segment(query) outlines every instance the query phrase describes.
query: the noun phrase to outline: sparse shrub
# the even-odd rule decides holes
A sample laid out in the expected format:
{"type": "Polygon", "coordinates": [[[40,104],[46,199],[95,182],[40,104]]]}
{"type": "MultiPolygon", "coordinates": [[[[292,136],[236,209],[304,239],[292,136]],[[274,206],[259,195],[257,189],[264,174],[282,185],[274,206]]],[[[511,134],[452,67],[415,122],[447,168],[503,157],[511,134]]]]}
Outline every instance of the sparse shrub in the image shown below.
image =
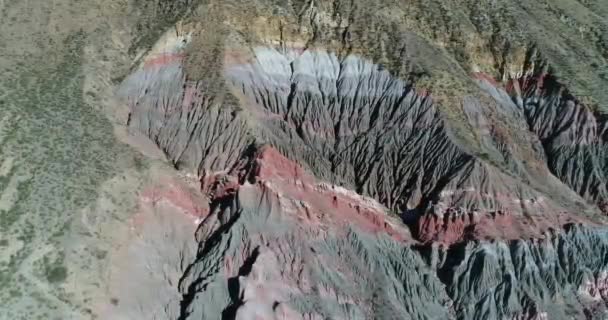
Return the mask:
{"type": "Polygon", "coordinates": [[[67,277],[67,270],[68,269],[63,266],[46,266],[45,275],[48,281],[52,283],[59,283],[64,281],[67,277]]]}

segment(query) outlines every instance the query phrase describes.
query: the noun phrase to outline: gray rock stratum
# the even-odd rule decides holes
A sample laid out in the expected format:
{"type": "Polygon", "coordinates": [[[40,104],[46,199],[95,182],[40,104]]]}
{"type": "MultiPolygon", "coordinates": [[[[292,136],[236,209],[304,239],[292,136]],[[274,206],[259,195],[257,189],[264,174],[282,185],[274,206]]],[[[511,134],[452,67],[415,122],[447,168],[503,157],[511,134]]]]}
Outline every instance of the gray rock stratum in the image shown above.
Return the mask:
{"type": "MultiPolygon", "coordinates": [[[[15,43],[0,60],[10,79],[2,82],[8,107],[0,111],[0,151],[8,156],[0,161],[0,269],[1,297],[10,307],[0,307],[0,319],[315,319],[608,319],[608,90],[608,7],[599,1],[405,1],[321,0],[299,1],[129,1],[81,2],[82,17],[74,12],[54,17],[53,5],[37,14],[58,30],[56,38],[48,40],[33,28],[31,42],[18,42],[15,30],[28,29],[28,20],[1,24],[8,32],[0,38],[0,44],[15,43]],[[25,64],[16,58],[22,52],[30,52],[25,64]]],[[[4,18],[29,7],[0,2],[4,18]]],[[[70,1],[56,1],[67,9],[70,1]]]]}

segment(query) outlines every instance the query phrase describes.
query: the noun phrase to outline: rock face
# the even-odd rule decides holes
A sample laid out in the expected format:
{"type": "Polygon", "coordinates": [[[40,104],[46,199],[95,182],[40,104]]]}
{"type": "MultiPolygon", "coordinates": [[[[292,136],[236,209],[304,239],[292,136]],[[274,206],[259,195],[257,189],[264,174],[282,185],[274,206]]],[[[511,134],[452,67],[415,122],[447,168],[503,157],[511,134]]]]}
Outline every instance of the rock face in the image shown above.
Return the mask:
{"type": "MultiPolygon", "coordinates": [[[[533,234],[537,229],[544,230],[551,226],[584,220],[575,213],[562,217],[562,212],[582,210],[579,199],[563,185],[555,181],[550,189],[541,185],[545,180],[556,180],[543,162],[542,147],[531,134],[520,134],[533,143],[532,161],[538,162],[534,172],[513,155],[518,147],[493,125],[480,101],[470,96],[463,101],[466,116],[471,125],[487,132],[484,143],[487,150],[498,154],[514,168],[505,173],[493,163],[475,158],[451,138],[451,129],[429,96],[420,94],[412,85],[396,78],[367,61],[350,55],[341,61],[334,55],[326,52],[280,53],[273,49],[257,48],[254,64],[227,66],[226,75],[238,96],[244,101],[245,112],[221,110],[222,106],[208,106],[204,91],[193,97],[199,84],[187,84],[178,62],[171,62],[160,71],[144,69],[126,82],[129,90],[153,92],[140,98],[127,94],[132,110],[130,124],[152,136],[174,162],[203,171],[230,168],[253,142],[272,145],[289,157],[297,159],[317,176],[375,198],[395,213],[407,212],[414,215],[433,212],[435,217],[420,219],[417,229],[421,239],[431,240],[437,237],[435,229],[454,229],[445,233],[446,242],[452,242],[464,236],[464,228],[486,219],[506,216],[503,226],[507,230],[496,230],[507,238],[518,238],[523,231],[533,234]],[[518,219],[510,219],[511,214],[522,216],[525,211],[538,227],[508,226],[518,219]],[[535,173],[538,190],[519,180],[535,173]],[[156,92],[155,87],[166,88],[172,86],[178,87],[171,90],[156,92]],[[447,215],[445,223],[438,220],[437,215],[447,215]],[[563,194],[563,203],[558,204],[554,199],[563,194]],[[542,193],[559,192],[553,197],[542,193]],[[159,78],[154,77],[156,71],[164,75],[159,78]],[[148,82],[138,82],[139,78],[146,78],[148,82]],[[510,227],[521,229],[511,232],[510,227]]],[[[524,112],[511,102],[496,102],[488,108],[502,108],[509,120],[524,120],[524,112]]]]}
{"type": "MultiPolygon", "coordinates": [[[[87,11],[98,26],[74,19],[63,49],[55,48],[58,39],[48,41],[65,62],[45,68],[33,65],[25,76],[0,86],[26,86],[10,94],[7,114],[0,117],[0,147],[10,156],[0,162],[0,227],[11,234],[0,238],[1,281],[33,284],[24,298],[9,291],[13,306],[0,319],[36,318],[29,310],[36,297],[53,304],[36,316],[66,319],[409,319],[608,319],[608,96],[605,89],[608,85],[608,7],[599,1],[524,2],[512,0],[493,3],[473,0],[366,1],[362,0],[260,1],[132,1],[114,1],[87,11]],[[43,130],[12,134],[22,123],[42,126],[33,107],[62,131],[58,140],[69,146],[66,152],[51,152],[44,134],[35,153],[19,151],[21,141],[43,130]],[[51,192],[25,183],[59,168],[69,173],[51,192]],[[58,103],[20,105],[19,97],[46,89],[60,91],[58,103]],[[55,218],[46,238],[34,211],[55,218]],[[65,216],[60,214],[62,199],[58,191],[74,190],[65,216]],[[28,81],[29,74],[59,74],[51,80],[28,81]],[[52,207],[44,208],[33,200],[53,196],[52,207]],[[41,263],[51,284],[37,281],[41,263]],[[22,226],[27,229],[34,245],[16,231],[22,226]],[[106,139],[112,127],[101,114],[111,118],[116,139],[106,139]],[[14,165],[25,158],[32,166],[14,165]],[[74,140],[74,131],[89,140],[74,140]],[[61,266],[48,267],[50,257],[61,266]]],[[[13,40],[12,56],[30,46],[0,34],[0,46],[13,40]]],[[[9,61],[21,68],[28,63],[9,61]]]]}
{"type": "MultiPolygon", "coordinates": [[[[180,309],[171,316],[176,319],[547,319],[600,318],[606,316],[606,284],[608,237],[603,226],[606,198],[605,115],[570,94],[535,48],[525,52],[523,62],[512,61],[495,77],[479,71],[465,76],[447,66],[427,79],[414,69],[396,72],[365,57],[365,48],[345,52],[331,46],[312,46],[281,33],[276,43],[266,29],[250,31],[262,38],[259,45],[244,46],[227,40],[214,71],[197,78],[190,75],[198,34],[195,26],[189,31],[179,30],[158,41],[163,50],[153,49],[136,70],[123,81],[119,94],[129,109],[128,127],[153,139],[177,169],[195,171],[209,200],[209,212],[201,216],[196,235],[198,250],[179,281],[180,309]],[[458,75],[461,89],[445,88],[458,75]]],[[[322,29],[330,25],[314,1],[300,17],[310,16],[312,26],[322,29]]],[[[425,59],[415,55],[400,57],[403,65],[424,65],[425,59]]],[[[408,36],[402,43],[425,48],[416,36],[408,36]]],[[[450,64],[438,56],[438,64],[450,64]]]]}
{"type": "MultiPolygon", "coordinates": [[[[348,190],[317,181],[298,166],[271,148],[265,148],[249,158],[253,163],[246,169],[243,182],[235,189],[228,183],[229,191],[219,192],[222,196],[212,200],[210,214],[201,223],[196,235],[200,242],[197,256],[181,280],[180,289],[184,294],[180,319],[214,318],[220,315],[227,318],[248,319],[296,318],[300,319],[396,317],[423,318],[444,318],[448,316],[447,306],[449,299],[442,287],[416,251],[402,244],[411,239],[408,230],[401,225],[397,218],[387,216],[379,203],[348,190]],[[403,279],[398,284],[391,279],[403,279]]],[[[211,188],[214,194],[227,185],[216,182],[211,188]]]]}

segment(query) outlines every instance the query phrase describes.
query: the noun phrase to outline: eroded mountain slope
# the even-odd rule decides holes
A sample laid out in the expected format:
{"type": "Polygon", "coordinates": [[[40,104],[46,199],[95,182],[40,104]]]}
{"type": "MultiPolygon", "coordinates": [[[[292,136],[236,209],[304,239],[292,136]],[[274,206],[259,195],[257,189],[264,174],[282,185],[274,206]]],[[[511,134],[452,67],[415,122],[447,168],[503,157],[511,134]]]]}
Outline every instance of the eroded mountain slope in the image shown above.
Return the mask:
{"type": "MultiPolygon", "coordinates": [[[[179,319],[206,317],[222,312],[225,317],[243,319],[257,316],[280,318],[387,318],[538,319],[599,317],[604,311],[603,293],[605,262],[602,205],[605,197],[601,151],[601,102],[593,109],[566,92],[564,84],[542,84],[544,77],[554,79],[569,67],[549,61],[556,58],[542,40],[524,50],[472,48],[471,54],[449,58],[455,48],[433,49],[442,35],[414,34],[421,26],[408,25],[399,41],[385,48],[365,47],[369,40],[354,31],[360,22],[342,20],[340,3],[327,13],[323,3],[310,2],[303,5],[290,26],[289,13],[244,25],[231,15],[223,16],[230,21],[217,52],[204,51],[219,65],[206,75],[194,67],[197,47],[217,45],[217,39],[209,40],[196,25],[168,32],[155,50],[123,84],[121,95],[130,108],[129,127],[147,134],[160,146],[178,169],[195,169],[204,181],[212,176],[229,174],[214,185],[230,190],[209,193],[213,209],[198,230],[199,254],[180,283],[183,297],[179,319]],[[345,291],[341,282],[327,282],[317,269],[317,256],[325,254],[363,270],[383,270],[364,277],[357,289],[345,291]],[[422,270],[427,292],[423,302],[406,287],[394,286],[367,303],[365,280],[421,286],[418,281],[391,269],[395,267],[422,270]],[[347,237],[361,247],[354,256],[341,252],[354,244],[336,243],[327,251],[317,247],[312,239],[322,236],[323,242],[333,243],[335,221],[351,215],[347,237]],[[343,188],[376,199],[379,207],[370,214],[351,198],[346,207],[334,190],[343,188]],[[266,158],[267,149],[291,160],[265,160],[280,173],[269,180],[261,169],[250,171],[266,158]],[[335,306],[311,304],[329,289],[335,306]],[[406,255],[388,252],[398,243],[414,249],[406,255]],[[238,31],[245,32],[256,45],[241,46],[238,31]],[[269,231],[295,227],[305,229],[289,232],[289,239],[269,231]],[[310,187],[311,173],[331,188],[310,187]],[[382,222],[391,217],[400,217],[404,224],[382,222]],[[342,28],[342,43],[330,34],[342,28]],[[305,254],[298,249],[303,242],[312,248],[305,254]],[[399,49],[401,54],[397,60],[386,59],[399,49]],[[274,225],[288,215],[285,228],[274,225]],[[266,241],[254,240],[263,229],[266,241]],[[574,266],[579,259],[586,259],[587,264],[574,266]],[[297,275],[287,271],[297,264],[297,275]],[[565,153],[565,145],[576,150],[565,153]],[[372,228],[364,221],[372,218],[372,228]]],[[[373,27],[396,35],[394,15],[373,27]]],[[[347,15],[356,15],[362,8],[355,5],[347,15]]],[[[502,38],[503,43],[517,44],[519,40],[502,38]]],[[[496,29],[497,37],[511,37],[496,29]]],[[[459,28],[447,20],[448,28],[459,28]]],[[[476,38],[485,41],[483,31],[476,38]]],[[[496,37],[486,43],[495,46],[496,37]]]]}
{"type": "MultiPolygon", "coordinates": [[[[0,168],[10,176],[0,204],[11,203],[16,177],[28,172],[63,187],[86,186],[64,196],[61,188],[18,190],[18,207],[28,208],[1,238],[9,263],[2,268],[3,281],[23,287],[0,316],[8,319],[40,317],[118,319],[593,319],[606,317],[606,169],[604,150],[606,95],[606,6],[598,1],[397,1],[312,1],[129,1],[79,6],[84,15],[50,15],[49,26],[66,23],[47,44],[37,28],[30,32],[43,54],[27,41],[15,42],[0,59],[25,76],[9,78],[2,86],[20,88],[8,95],[10,108],[0,110],[9,133],[24,124],[44,129],[52,118],[56,132],[37,140],[37,152],[21,151],[19,139],[36,135],[29,128],[2,140],[9,156],[0,168]],[[59,261],[53,280],[45,279],[33,267],[48,260],[59,261]],[[25,92],[48,92],[40,97],[61,98],[58,104],[39,99],[33,104],[20,101],[25,92]],[[27,62],[29,73],[16,60],[21,52],[34,52],[27,62]],[[59,136],[68,151],[45,145],[59,136]],[[44,229],[57,230],[60,224],[67,234],[47,236],[44,229]],[[38,205],[44,195],[54,198],[49,207],[38,205]],[[52,64],[54,56],[67,56],[67,64],[52,64]],[[54,169],[70,171],[53,181],[54,169]],[[31,224],[43,214],[49,221],[45,224],[31,224]],[[43,251],[35,246],[51,239],[43,251]],[[36,73],[44,80],[27,82],[36,73]],[[17,171],[15,163],[30,163],[17,171]]],[[[15,25],[3,26],[2,44],[15,40],[15,25]]],[[[3,11],[15,15],[19,6],[2,4],[3,11]]],[[[2,213],[2,222],[15,215],[2,213]]]]}

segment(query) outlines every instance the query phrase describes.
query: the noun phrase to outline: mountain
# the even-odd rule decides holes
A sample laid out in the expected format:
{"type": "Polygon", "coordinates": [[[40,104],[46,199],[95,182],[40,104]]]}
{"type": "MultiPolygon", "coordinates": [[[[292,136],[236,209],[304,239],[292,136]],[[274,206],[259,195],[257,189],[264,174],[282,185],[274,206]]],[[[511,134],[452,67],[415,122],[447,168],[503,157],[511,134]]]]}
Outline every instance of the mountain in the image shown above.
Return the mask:
{"type": "Polygon", "coordinates": [[[602,319],[608,316],[608,78],[608,5],[598,0],[521,1],[353,0],[227,1],[55,0],[43,2],[0,2],[0,156],[0,298],[8,307],[0,309],[0,319],[602,319]]]}

